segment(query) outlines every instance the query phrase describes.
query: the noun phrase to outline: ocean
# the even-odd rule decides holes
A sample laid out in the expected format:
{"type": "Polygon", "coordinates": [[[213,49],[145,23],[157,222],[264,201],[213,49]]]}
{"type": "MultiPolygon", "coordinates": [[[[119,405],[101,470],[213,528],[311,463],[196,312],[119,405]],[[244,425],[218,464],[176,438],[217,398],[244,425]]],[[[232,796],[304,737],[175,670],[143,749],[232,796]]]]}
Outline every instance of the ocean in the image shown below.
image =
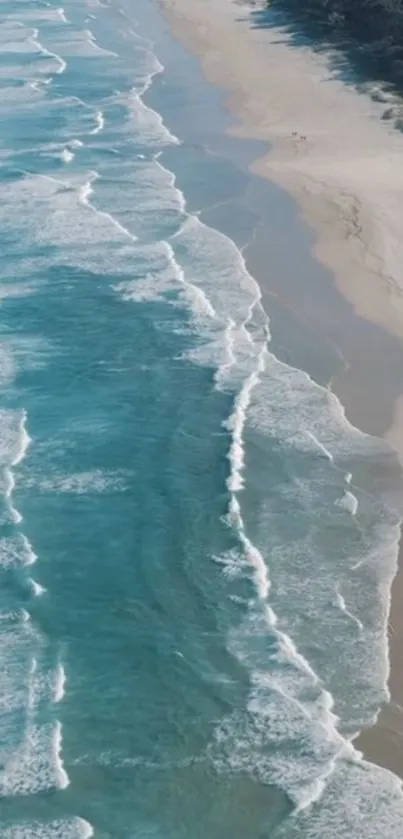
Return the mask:
{"type": "MultiPolygon", "coordinates": [[[[257,223],[249,197],[256,185],[247,167],[262,145],[225,135],[229,120],[221,95],[206,83],[196,62],[173,37],[154,0],[72,0],[65,9],[52,2],[4,0],[1,7],[0,106],[0,299],[0,489],[0,836],[5,839],[76,839],[93,835],[102,839],[263,839],[324,839],[401,837],[403,798],[399,779],[363,760],[351,741],[374,720],[388,696],[387,624],[391,581],[396,569],[401,503],[396,461],[384,442],[353,428],[327,384],[328,360],[312,372],[300,345],[301,366],[287,363],[287,345],[298,357],[294,335],[271,339],[270,301],[247,263],[257,223]]],[[[287,201],[277,188],[263,185],[274,204],[287,201]]]]}

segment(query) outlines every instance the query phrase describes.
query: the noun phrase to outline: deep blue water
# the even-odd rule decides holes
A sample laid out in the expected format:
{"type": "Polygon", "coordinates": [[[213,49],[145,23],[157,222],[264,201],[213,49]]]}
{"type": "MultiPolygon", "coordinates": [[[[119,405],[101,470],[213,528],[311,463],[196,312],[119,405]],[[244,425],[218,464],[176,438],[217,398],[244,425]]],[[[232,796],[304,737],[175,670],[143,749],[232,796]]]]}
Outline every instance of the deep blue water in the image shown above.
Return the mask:
{"type": "Polygon", "coordinates": [[[219,94],[206,85],[194,60],[174,41],[153,0],[119,4],[73,0],[64,12],[53,3],[2,3],[0,74],[0,300],[0,466],[2,471],[0,525],[0,837],[89,837],[173,839],[291,837],[400,836],[403,801],[396,778],[362,761],[350,742],[356,732],[370,723],[387,696],[386,628],[389,586],[395,568],[399,518],[391,486],[392,458],[383,444],[351,427],[331,392],[272,354],[269,314],[241,253],[253,235],[256,217],[244,198],[252,181],[246,166],[259,145],[230,140],[223,132],[228,122],[219,94]]]}

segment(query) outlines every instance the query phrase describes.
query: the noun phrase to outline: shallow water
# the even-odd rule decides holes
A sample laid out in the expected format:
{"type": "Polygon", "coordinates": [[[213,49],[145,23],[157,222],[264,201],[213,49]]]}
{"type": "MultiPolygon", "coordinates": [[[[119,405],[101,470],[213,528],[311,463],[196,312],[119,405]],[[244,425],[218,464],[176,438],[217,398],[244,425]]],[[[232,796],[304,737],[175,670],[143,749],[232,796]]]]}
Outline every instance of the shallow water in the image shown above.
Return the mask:
{"type": "Polygon", "coordinates": [[[363,762],[350,743],[354,734],[373,719],[387,695],[386,624],[390,581],[395,569],[400,503],[392,490],[393,459],[383,444],[348,425],[338,400],[304,373],[275,358],[270,341],[270,314],[241,254],[253,235],[256,220],[243,199],[251,182],[246,165],[258,145],[231,141],[222,133],[227,121],[217,94],[206,86],[195,64],[171,37],[152,0],[136,8],[75,0],[65,9],[37,2],[3,3],[0,33],[1,198],[1,379],[0,640],[1,674],[0,717],[0,835],[7,837],[185,837],[340,836],[400,836],[403,800],[396,778],[363,762]],[[194,102],[194,120],[183,120],[194,102]]]}

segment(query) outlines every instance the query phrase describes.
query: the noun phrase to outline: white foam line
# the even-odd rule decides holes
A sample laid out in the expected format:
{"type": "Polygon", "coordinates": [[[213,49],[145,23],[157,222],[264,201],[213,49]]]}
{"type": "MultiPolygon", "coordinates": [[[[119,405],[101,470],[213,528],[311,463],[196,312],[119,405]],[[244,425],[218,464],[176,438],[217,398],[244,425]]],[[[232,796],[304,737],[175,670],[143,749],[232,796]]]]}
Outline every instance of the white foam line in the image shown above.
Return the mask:
{"type": "MultiPolygon", "coordinates": [[[[142,88],[136,92],[142,95],[148,90],[152,83],[155,76],[162,74],[165,68],[154,53],[152,53],[155,61],[155,70],[151,71],[147,80],[142,88]]],[[[148,53],[151,51],[140,47],[144,52],[148,53]]],[[[153,112],[159,115],[158,112],[153,112]]],[[[163,124],[162,116],[161,121],[163,124]]],[[[147,110],[152,110],[151,108],[147,110]]]]}
{"type": "MultiPolygon", "coordinates": [[[[270,588],[268,568],[261,553],[253,544],[246,534],[240,506],[237,496],[244,486],[243,476],[244,464],[244,456],[243,433],[253,392],[260,380],[260,376],[264,372],[266,357],[266,346],[269,335],[267,322],[265,338],[255,358],[255,369],[246,377],[240,390],[235,400],[234,409],[225,426],[231,433],[231,440],[228,457],[231,467],[227,483],[230,494],[229,511],[229,521],[235,530],[242,545],[249,563],[254,569],[258,596],[261,601],[267,600],[270,588]]],[[[256,283],[257,294],[247,310],[246,317],[240,327],[249,341],[253,346],[253,340],[247,328],[256,306],[260,304],[260,290],[256,283]]],[[[229,363],[236,364],[236,354],[233,349],[232,334],[235,324],[230,322],[225,331],[231,335],[229,363]]],[[[242,261],[246,272],[245,264],[241,254],[242,261]]]]}
{"type": "Polygon", "coordinates": [[[57,9],[57,13],[58,15],[60,20],[64,23],[69,23],[69,22],[65,14],[65,11],[63,7],[61,7],[57,9]]]}
{"type": "Polygon", "coordinates": [[[49,175],[47,175],[40,173],[35,173],[27,172],[25,173],[33,177],[39,177],[49,181],[65,188],[68,189],[70,188],[70,183],[54,177],[49,175]]]}
{"type": "Polygon", "coordinates": [[[362,622],[348,610],[345,599],[341,593],[340,589],[337,583],[336,590],[336,603],[339,609],[356,624],[361,633],[364,628],[362,622]]]}
{"type": "MultiPolygon", "coordinates": [[[[226,424],[227,429],[232,431],[232,439],[228,456],[231,466],[231,472],[227,484],[230,491],[235,494],[243,488],[244,455],[243,438],[243,432],[253,391],[260,381],[261,374],[264,372],[267,358],[267,344],[270,338],[268,320],[266,317],[265,338],[257,354],[255,370],[250,373],[244,381],[243,385],[236,398],[233,412],[226,424]]],[[[241,329],[250,344],[254,348],[254,341],[248,329],[248,325],[252,319],[255,308],[260,305],[261,294],[259,288],[255,282],[257,292],[256,296],[247,309],[247,315],[241,325],[241,329]]],[[[241,255],[244,270],[248,274],[243,257],[241,255]]]]}
{"type": "Polygon", "coordinates": [[[235,332],[236,324],[232,318],[228,318],[227,325],[225,331],[225,343],[227,359],[217,370],[214,376],[214,380],[216,388],[219,389],[225,381],[227,375],[236,363],[235,342],[234,336],[235,332]]]}
{"type": "Polygon", "coordinates": [[[198,286],[188,281],[183,270],[177,262],[176,260],[175,253],[169,242],[164,242],[167,251],[168,258],[175,271],[176,276],[179,282],[188,290],[195,301],[198,311],[202,311],[204,315],[206,315],[211,318],[216,318],[217,315],[209,299],[203,290],[198,286]]]}
{"type": "Polygon", "coordinates": [[[335,770],[337,759],[344,753],[342,748],[329,762],[319,778],[317,778],[311,783],[306,784],[303,793],[294,795],[297,805],[293,813],[294,818],[299,813],[307,809],[311,806],[319,801],[323,794],[326,788],[326,782],[331,776],[335,770]]]}
{"type": "MultiPolygon", "coordinates": [[[[355,517],[358,509],[358,500],[351,490],[346,489],[342,498],[335,502],[337,506],[345,510],[352,516],[355,517]]],[[[306,435],[313,441],[315,445],[332,464],[335,465],[333,455],[318,439],[311,431],[305,431],[306,435]]],[[[349,486],[351,485],[352,477],[352,473],[349,472],[344,475],[344,482],[349,486]]]]}
{"type": "Polygon", "coordinates": [[[53,699],[54,703],[59,703],[63,698],[65,694],[65,690],[66,676],[64,668],[60,661],[57,666],[55,677],[54,686],[54,692],[53,699]]]}
{"type": "MultiPolygon", "coordinates": [[[[20,419],[19,428],[20,435],[19,440],[19,446],[11,462],[11,467],[14,467],[22,461],[30,444],[31,440],[26,430],[26,422],[27,416],[25,411],[23,411],[20,419]]],[[[22,516],[18,510],[14,507],[12,500],[12,496],[15,486],[15,480],[12,468],[7,467],[4,472],[6,485],[5,492],[5,496],[9,509],[12,520],[15,524],[19,524],[22,520],[22,516]]]]}
{"type": "Polygon", "coordinates": [[[46,590],[46,589],[31,577],[27,579],[29,580],[28,581],[31,586],[34,598],[35,597],[40,596],[47,591],[46,590]]]}
{"type": "Polygon", "coordinates": [[[339,506],[344,509],[354,517],[355,517],[358,509],[358,500],[356,496],[350,491],[346,490],[343,496],[338,503],[339,506]]]}
{"type": "Polygon", "coordinates": [[[4,496],[6,500],[11,517],[12,521],[16,524],[20,523],[22,519],[21,515],[18,511],[13,505],[12,500],[12,494],[15,487],[15,480],[13,474],[9,468],[4,469],[5,485],[5,489],[4,496]]]}
{"type": "Polygon", "coordinates": [[[100,47],[96,41],[96,39],[91,30],[87,29],[86,28],[85,33],[87,36],[89,44],[96,50],[104,54],[109,55],[113,57],[119,58],[119,56],[116,52],[100,47]]]}
{"type": "Polygon", "coordinates": [[[23,411],[19,423],[19,446],[11,462],[10,467],[6,467],[4,470],[5,486],[4,495],[10,514],[12,520],[15,524],[19,524],[22,520],[22,516],[13,504],[12,496],[15,486],[15,480],[12,468],[18,465],[23,459],[29,446],[31,439],[26,430],[26,422],[27,416],[25,411],[23,411]]]}
{"type": "Polygon", "coordinates": [[[268,573],[268,569],[261,554],[248,538],[245,532],[240,506],[235,494],[233,492],[229,506],[229,521],[237,533],[239,539],[244,548],[246,556],[255,573],[255,580],[259,599],[263,601],[267,599],[270,588],[270,581],[268,573]]]}
{"type": "Polygon", "coordinates": [[[95,120],[96,124],[94,128],[94,129],[89,132],[92,135],[96,135],[102,131],[104,127],[105,123],[103,112],[102,110],[98,110],[95,115],[95,120]]]}
{"type": "Polygon", "coordinates": [[[51,78],[45,78],[47,79],[42,79],[34,81],[29,83],[29,87],[34,90],[38,92],[43,92],[43,88],[50,84],[52,80],[51,78]]]}
{"type": "Polygon", "coordinates": [[[235,400],[235,405],[234,410],[231,416],[225,423],[226,428],[232,432],[232,438],[228,456],[231,466],[231,472],[227,482],[230,492],[236,493],[243,489],[244,483],[243,479],[244,459],[243,434],[247,411],[250,403],[253,390],[259,382],[259,375],[257,371],[250,374],[243,385],[235,400]]]}
{"type": "Polygon", "coordinates": [[[80,817],[76,817],[76,823],[78,824],[80,831],[80,839],[90,839],[94,834],[94,830],[92,826],[89,822],[85,820],[80,817]]]}
{"type": "Polygon", "coordinates": [[[29,177],[38,177],[46,180],[68,189],[71,185],[67,182],[49,175],[47,175],[37,172],[33,172],[24,169],[16,168],[15,171],[19,172],[29,177]]]}
{"type": "Polygon", "coordinates": [[[53,741],[54,758],[55,758],[57,776],[58,780],[58,786],[60,789],[64,789],[69,785],[70,781],[68,776],[64,768],[61,756],[62,748],[62,726],[59,720],[56,720],[53,741]]]}
{"type": "MultiPolygon", "coordinates": [[[[135,31],[132,27],[128,27],[126,31],[131,35],[137,40],[141,42],[149,51],[152,51],[154,47],[154,42],[151,40],[142,36],[135,31]]],[[[131,20],[130,19],[121,8],[120,12],[127,20],[131,20]]],[[[134,24],[137,25],[137,22],[134,24]]]]}
{"type": "MultiPolygon", "coordinates": [[[[336,501],[337,506],[344,509],[354,517],[356,516],[358,508],[358,499],[350,490],[346,489],[342,498],[336,501]]],[[[305,431],[306,435],[313,441],[315,445],[334,466],[334,459],[332,454],[318,439],[311,431],[305,431]]],[[[352,473],[346,473],[344,476],[345,483],[350,486],[352,479],[352,473]]]]}
{"type": "MultiPolygon", "coordinates": [[[[318,685],[320,680],[318,676],[304,656],[300,654],[291,638],[280,630],[276,629],[276,635],[279,642],[279,647],[286,660],[292,659],[293,663],[296,665],[297,669],[309,676],[312,681],[313,685],[318,685]]],[[[326,711],[331,712],[333,707],[333,698],[325,689],[322,693],[322,698],[324,701],[324,707],[326,711]]],[[[333,722],[337,718],[332,715],[333,722]]]]}
{"type": "MultiPolygon", "coordinates": [[[[249,274],[243,253],[239,251],[235,244],[226,234],[215,231],[220,238],[226,241],[236,253],[242,269],[255,293],[247,309],[245,318],[238,326],[234,323],[233,328],[230,319],[220,317],[216,312],[215,315],[226,327],[227,334],[233,329],[239,328],[254,353],[255,348],[255,343],[248,329],[248,326],[252,319],[256,307],[260,306],[264,319],[265,344],[270,341],[269,320],[261,305],[262,296],[260,287],[254,278],[249,274]]],[[[197,214],[190,214],[186,212],[186,203],[184,200],[184,206],[183,211],[186,216],[185,220],[179,230],[170,236],[171,241],[176,239],[189,224],[196,224],[203,228],[210,230],[208,226],[201,221],[197,214]]],[[[216,380],[220,380],[220,371],[217,371],[216,380]]],[[[226,362],[223,367],[228,369],[228,362],[226,362]]],[[[197,286],[192,286],[201,292],[202,290],[197,286]]],[[[204,292],[203,293],[206,299],[208,299],[204,292]]],[[[162,169],[165,167],[159,164],[162,169]]],[[[157,160],[158,156],[153,159],[157,160]]]]}
{"type": "Polygon", "coordinates": [[[91,207],[89,200],[89,198],[93,191],[91,184],[92,182],[91,178],[83,185],[80,190],[80,202],[87,206],[91,207]]]}
{"type": "Polygon", "coordinates": [[[67,148],[66,148],[64,149],[63,149],[60,155],[61,160],[65,163],[68,164],[74,159],[74,153],[67,148]]]}
{"type": "Polygon", "coordinates": [[[33,550],[31,545],[25,535],[21,536],[23,542],[26,553],[26,560],[25,565],[28,566],[35,564],[37,560],[37,556],[33,550]]]}
{"type": "Polygon", "coordinates": [[[37,661],[35,657],[32,657],[30,665],[28,685],[28,689],[27,704],[28,711],[33,712],[35,705],[35,695],[34,684],[35,676],[37,669],[37,661]]]}
{"type": "Polygon", "coordinates": [[[151,73],[148,79],[144,83],[142,87],[132,89],[131,94],[133,99],[140,103],[140,106],[149,113],[154,115],[159,126],[165,134],[167,144],[170,143],[173,145],[181,145],[182,141],[168,129],[160,113],[149,107],[145,104],[142,97],[150,87],[155,76],[162,72],[163,68],[161,64],[161,70],[157,70],[153,73],[151,73]]]}
{"type": "MultiPolygon", "coordinates": [[[[197,310],[211,318],[219,318],[206,293],[197,285],[188,281],[183,270],[176,260],[174,249],[168,241],[164,243],[168,251],[168,258],[174,268],[178,281],[188,290],[195,301],[197,310]]],[[[168,176],[170,185],[177,193],[180,212],[185,216],[186,220],[194,218],[186,211],[186,200],[183,192],[176,185],[176,175],[162,165],[159,159],[162,153],[160,150],[153,158],[155,165],[164,173],[168,176]]],[[[234,322],[229,319],[227,328],[231,329],[234,322]]],[[[170,237],[171,241],[181,232],[179,231],[170,237]]],[[[139,155],[140,158],[144,159],[145,155],[139,155]]],[[[172,135],[176,141],[178,139],[172,135]]]]}
{"type": "Polygon", "coordinates": [[[39,40],[38,41],[39,32],[37,28],[32,29],[32,36],[28,37],[28,41],[33,44],[38,51],[42,54],[51,58],[55,59],[59,65],[55,72],[56,74],[60,74],[64,72],[67,66],[67,65],[63,58],[59,55],[49,50],[41,44],[39,40]]]}
{"type": "Polygon", "coordinates": [[[137,242],[137,237],[128,230],[124,226],[120,224],[116,218],[107,212],[99,210],[89,201],[90,197],[93,192],[92,184],[100,177],[97,172],[91,172],[89,179],[79,190],[79,202],[96,214],[107,219],[128,238],[133,242],[137,242]]]}
{"type": "MultiPolygon", "coordinates": [[[[320,776],[289,793],[296,805],[294,814],[306,809],[320,799],[326,787],[326,782],[331,776],[335,770],[339,759],[343,757],[350,761],[358,762],[362,760],[362,754],[356,750],[352,742],[353,736],[349,739],[344,738],[337,729],[339,719],[334,713],[334,700],[332,694],[325,689],[321,688],[320,698],[316,701],[312,710],[286,689],[284,690],[276,683],[276,691],[291,703],[296,705],[305,718],[324,730],[326,740],[331,736],[336,747],[335,753],[327,762],[320,776]]],[[[268,622],[278,641],[280,651],[284,654],[285,660],[292,663],[303,673],[310,678],[312,686],[322,686],[319,678],[307,660],[299,653],[292,640],[284,633],[275,628],[277,624],[277,617],[269,606],[265,606],[265,611],[269,610],[268,622]]]]}
{"type": "MultiPolygon", "coordinates": [[[[94,108],[79,97],[75,95],[71,95],[66,98],[66,101],[76,103],[88,111],[90,111],[95,123],[94,127],[90,132],[86,131],[82,133],[93,135],[100,133],[104,127],[105,123],[103,112],[102,110],[95,111],[94,108]]],[[[69,141],[69,144],[73,147],[78,147],[84,145],[83,141],[76,139],[69,141]]],[[[51,82],[51,79],[47,80],[51,82]]]]}
{"type": "Polygon", "coordinates": [[[19,425],[20,437],[20,446],[12,462],[12,466],[16,466],[22,461],[26,454],[28,448],[31,442],[31,438],[30,438],[26,429],[27,415],[26,411],[23,410],[20,421],[19,425]]]}
{"type": "Polygon", "coordinates": [[[334,462],[333,456],[329,450],[325,447],[311,431],[305,431],[306,435],[312,440],[317,447],[328,460],[332,463],[334,462]]]}
{"type": "Polygon", "coordinates": [[[186,200],[183,191],[178,188],[176,184],[176,175],[160,163],[160,158],[162,154],[162,150],[155,155],[153,159],[154,165],[160,169],[164,174],[168,176],[169,185],[175,191],[178,198],[179,208],[181,213],[189,218],[189,215],[186,210],[186,200]]]}

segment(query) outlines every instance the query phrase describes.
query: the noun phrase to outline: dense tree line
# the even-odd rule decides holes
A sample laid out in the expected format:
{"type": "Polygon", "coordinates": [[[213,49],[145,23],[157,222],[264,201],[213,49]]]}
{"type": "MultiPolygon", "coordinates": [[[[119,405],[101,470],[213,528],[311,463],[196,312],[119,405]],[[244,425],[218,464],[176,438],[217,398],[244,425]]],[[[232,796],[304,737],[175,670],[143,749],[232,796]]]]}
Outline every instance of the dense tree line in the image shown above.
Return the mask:
{"type": "Polygon", "coordinates": [[[270,5],[276,5],[291,11],[293,16],[310,24],[314,29],[332,39],[337,39],[342,46],[358,48],[361,55],[366,61],[371,62],[384,77],[403,85],[403,0],[271,0],[270,5]]]}

